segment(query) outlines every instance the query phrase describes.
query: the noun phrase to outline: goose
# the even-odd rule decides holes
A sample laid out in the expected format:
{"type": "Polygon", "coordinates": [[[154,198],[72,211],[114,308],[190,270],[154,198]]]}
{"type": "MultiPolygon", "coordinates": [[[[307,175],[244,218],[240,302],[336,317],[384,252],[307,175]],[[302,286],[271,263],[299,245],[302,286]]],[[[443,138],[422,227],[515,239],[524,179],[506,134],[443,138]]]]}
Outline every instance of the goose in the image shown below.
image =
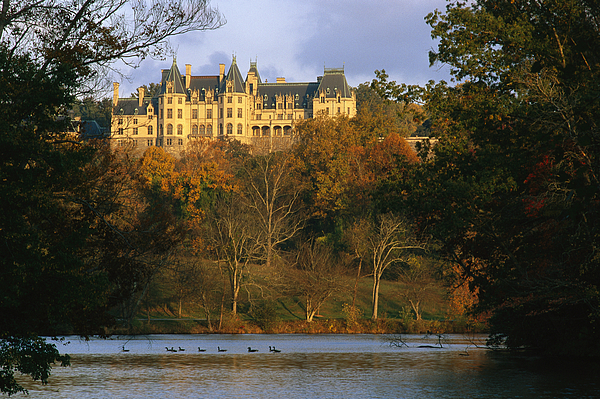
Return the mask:
{"type": "Polygon", "coordinates": [[[224,349],[221,349],[219,346],[218,348],[218,352],[225,352],[228,350],[224,349]]]}
{"type": "Polygon", "coordinates": [[[207,350],[200,347],[198,347],[198,352],[204,352],[207,350]]]}
{"type": "Polygon", "coordinates": [[[180,347],[179,347],[178,351],[185,351],[185,349],[180,347]]]}
{"type": "Polygon", "coordinates": [[[171,348],[165,347],[165,349],[169,352],[177,352],[177,350],[175,350],[172,346],[171,348]]]}
{"type": "Polygon", "coordinates": [[[258,349],[253,349],[250,347],[248,347],[248,352],[258,352],[258,349]]]}
{"type": "Polygon", "coordinates": [[[274,347],[270,348],[272,347],[269,347],[271,352],[279,353],[282,351],[280,350],[279,350],[274,347]]]}
{"type": "Polygon", "coordinates": [[[129,352],[129,349],[126,349],[124,344],[122,347],[122,352],[129,352]]]}

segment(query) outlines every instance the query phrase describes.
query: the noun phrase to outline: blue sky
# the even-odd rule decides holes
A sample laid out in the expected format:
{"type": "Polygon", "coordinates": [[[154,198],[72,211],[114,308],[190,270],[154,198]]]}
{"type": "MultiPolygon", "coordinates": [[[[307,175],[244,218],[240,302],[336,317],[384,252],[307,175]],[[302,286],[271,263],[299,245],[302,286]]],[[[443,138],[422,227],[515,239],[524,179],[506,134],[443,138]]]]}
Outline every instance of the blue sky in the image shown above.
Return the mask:
{"type": "MultiPolygon", "coordinates": [[[[450,80],[448,67],[429,67],[428,52],[437,45],[431,38],[430,28],[424,21],[425,16],[436,9],[445,10],[447,0],[212,0],[211,5],[219,9],[228,23],[214,31],[188,33],[171,39],[180,69],[185,74],[185,64],[192,64],[192,75],[218,75],[218,63],[225,63],[228,70],[233,54],[244,77],[251,61],[256,61],[262,80],[274,81],[278,77],[285,77],[288,82],[302,82],[315,81],[317,76],[322,75],[324,68],[344,68],[348,83],[354,87],[373,79],[375,70],[385,69],[393,81],[410,84],[424,84],[429,80],[450,80]]],[[[160,70],[171,66],[172,58],[163,61],[148,59],[143,61],[137,69],[124,68],[120,69],[129,78],[121,80],[120,97],[126,97],[140,85],[160,82],[160,70]]]]}

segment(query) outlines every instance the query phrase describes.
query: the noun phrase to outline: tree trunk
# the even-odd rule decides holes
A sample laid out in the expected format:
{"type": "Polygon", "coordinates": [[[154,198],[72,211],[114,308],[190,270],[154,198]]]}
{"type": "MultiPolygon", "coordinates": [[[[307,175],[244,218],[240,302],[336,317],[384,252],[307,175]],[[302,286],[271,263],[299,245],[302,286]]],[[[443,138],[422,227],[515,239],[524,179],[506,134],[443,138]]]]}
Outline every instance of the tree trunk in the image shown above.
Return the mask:
{"type": "Polygon", "coordinates": [[[422,316],[420,310],[420,301],[416,301],[416,303],[409,299],[409,301],[413,310],[414,311],[416,316],[416,320],[422,320],[422,316]]]}
{"type": "Polygon", "coordinates": [[[377,273],[374,273],[373,297],[372,300],[372,320],[377,320],[378,318],[378,297],[379,293],[380,277],[377,273]]]}
{"type": "Polygon", "coordinates": [[[357,271],[357,276],[355,281],[353,297],[352,304],[352,309],[356,308],[355,307],[355,303],[357,294],[358,283],[360,278],[361,269],[362,265],[362,258],[360,258],[358,272],[357,271]]]}

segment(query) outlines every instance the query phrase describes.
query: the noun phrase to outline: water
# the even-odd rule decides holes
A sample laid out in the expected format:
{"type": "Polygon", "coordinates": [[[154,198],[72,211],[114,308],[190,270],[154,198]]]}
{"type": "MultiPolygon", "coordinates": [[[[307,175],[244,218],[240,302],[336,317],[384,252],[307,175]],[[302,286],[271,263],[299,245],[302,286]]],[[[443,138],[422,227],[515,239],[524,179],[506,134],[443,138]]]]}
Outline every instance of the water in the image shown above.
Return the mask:
{"type": "MultiPolygon", "coordinates": [[[[72,366],[67,368],[54,367],[48,386],[22,379],[32,398],[276,398],[280,399],[315,398],[600,398],[600,367],[596,364],[573,362],[552,362],[494,352],[474,346],[474,341],[461,336],[446,336],[442,348],[419,347],[438,344],[436,338],[425,339],[421,336],[402,336],[408,347],[390,347],[387,337],[378,335],[248,335],[161,335],[113,338],[108,340],[81,341],[76,337],[66,337],[68,344],[57,343],[59,350],[72,356],[72,366]],[[166,351],[165,347],[186,349],[175,353],[166,351]],[[269,345],[281,349],[280,353],[269,352],[269,345]],[[249,346],[260,351],[248,353],[249,346]],[[218,345],[228,352],[217,352],[218,345]],[[198,353],[198,346],[207,351],[198,353]],[[124,344],[128,352],[121,351],[124,344]]],[[[480,345],[484,337],[475,337],[480,345]]]]}

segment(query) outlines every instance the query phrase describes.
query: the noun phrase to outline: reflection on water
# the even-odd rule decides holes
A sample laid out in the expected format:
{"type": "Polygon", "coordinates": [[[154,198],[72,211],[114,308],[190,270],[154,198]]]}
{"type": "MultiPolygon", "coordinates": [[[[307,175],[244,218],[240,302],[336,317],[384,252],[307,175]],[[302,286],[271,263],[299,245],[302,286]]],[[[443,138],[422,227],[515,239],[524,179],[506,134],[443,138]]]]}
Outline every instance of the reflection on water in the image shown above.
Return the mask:
{"type": "Polygon", "coordinates": [[[382,336],[372,335],[192,335],[188,336],[153,336],[83,342],[73,337],[67,346],[58,345],[61,352],[72,354],[72,366],[68,368],[55,368],[47,386],[26,382],[32,398],[325,398],[600,398],[600,366],[593,364],[589,365],[557,363],[487,351],[458,336],[450,336],[441,348],[419,348],[424,344],[435,345],[435,340],[424,340],[419,336],[403,336],[410,347],[390,347],[382,336]],[[166,351],[165,347],[185,349],[175,353],[166,351]],[[277,353],[269,352],[269,346],[274,346],[283,352],[277,353]],[[256,353],[248,353],[248,346],[260,350],[256,353]],[[217,346],[226,348],[227,352],[217,353],[217,346]],[[122,345],[130,352],[122,352],[122,345]],[[207,351],[198,353],[198,347],[207,351]]]}

